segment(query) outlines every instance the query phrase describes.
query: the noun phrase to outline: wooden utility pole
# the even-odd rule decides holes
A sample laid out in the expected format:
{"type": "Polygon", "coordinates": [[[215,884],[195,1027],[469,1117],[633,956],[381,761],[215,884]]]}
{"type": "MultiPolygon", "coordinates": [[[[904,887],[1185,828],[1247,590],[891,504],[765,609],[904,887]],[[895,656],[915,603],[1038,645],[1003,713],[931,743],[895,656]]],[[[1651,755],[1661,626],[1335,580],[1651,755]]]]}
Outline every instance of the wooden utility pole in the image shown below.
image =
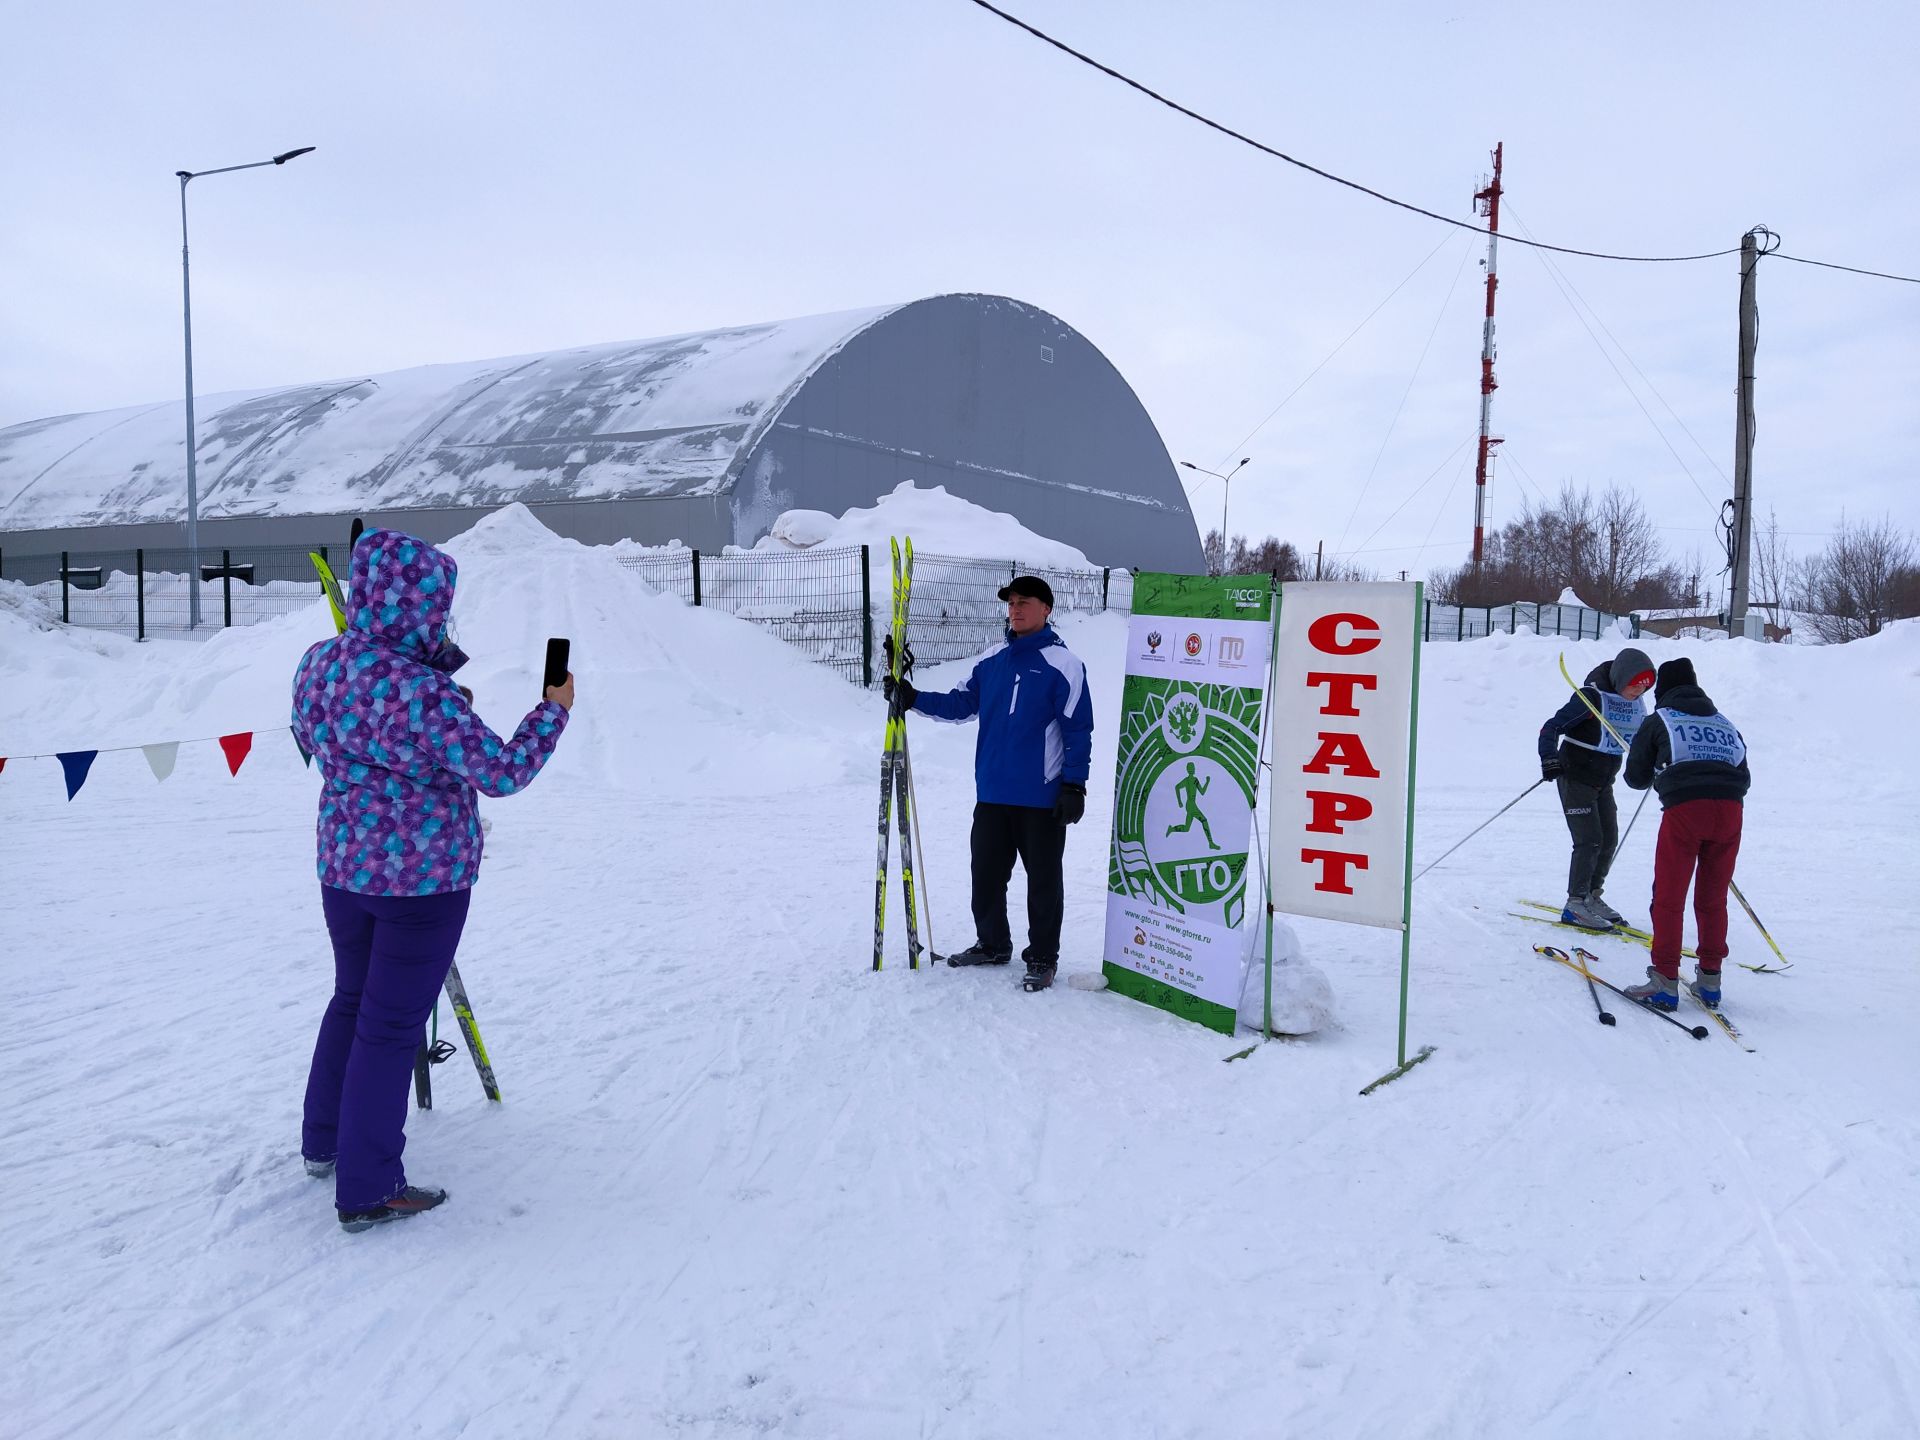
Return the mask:
{"type": "Polygon", "coordinates": [[[1756,238],[1762,232],[1758,227],[1742,236],[1740,260],[1739,342],[1733,513],[1730,528],[1732,580],[1728,615],[1728,634],[1737,637],[1744,635],[1748,601],[1751,546],[1751,468],[1754,433],[1754,387],[1757,340],[1757,263],[1761,253],[1756,238]]]}
{"type": "Polygon", "coordinates": [[[1315,581],[1321,580],[1324,545],[1324,539],[1316,544],[1316,556],[1315,581]]]}
{"type": "Polygon", "coordinates": [[[1494,376],[1495,343],[1494,322],[1497,285],[1497,250],[1503,145],[1501,141],[1493,153],[1493,172],[1490,184],[1475,194],[1476,212],[1487,217],[1489,240],[1485,263],[1486,288],[1481,365],[1479,437],[1475,487],[1475,513],[1472,564],[1477,569],[1482,563],[1484,542],[1486,489],[1493,448],[1502,442],[1490,434],[1491,401],[1497,385],[1494,376]]]}

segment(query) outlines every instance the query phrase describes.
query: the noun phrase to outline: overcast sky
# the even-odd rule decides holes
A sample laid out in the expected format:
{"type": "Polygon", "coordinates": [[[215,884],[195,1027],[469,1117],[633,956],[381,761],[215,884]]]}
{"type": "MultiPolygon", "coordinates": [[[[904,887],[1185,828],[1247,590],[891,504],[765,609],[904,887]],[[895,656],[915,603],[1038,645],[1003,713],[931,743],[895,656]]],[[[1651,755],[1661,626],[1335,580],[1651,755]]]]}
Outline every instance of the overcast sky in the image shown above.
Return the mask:
{"type": "MultiPolygon", "coordinates": [[[[1132,382],[1176,457],[1214,468],[1252,456],[1232,490],[1231,529],[1352,554],[1389,578],[1459,561],[1470,542],[1484,242],[1306,175],[1174,114],[960,0],[722,0],[675,4],[212,4],[7,5],[0,59],[0,422],[164,399],[181,388],[177,171],[237,164],[305,144],[319,150],[285,167],[200,179],[191,186],[196,387],[202,394],[672,333],[967,291],[1006,293],[1052,311],[1090,337],[1132,382]]],[[[1594,250],[1673,255],[1731,248],[1752,224],[1771,226],[1789,254],[1920,275],[1920,102],[1915,102],[1916,4],[1310,5],[1189,0],[1005,0],[1005,8],[1184,103],[1302,159],[1461,220],[1504,140],[1507,231],[1594,250]]],[[[1716,513],[1731,484],[1738,260],[1635,266],[1501,247],[1496,431],[1508,441],[1489,500],[1494,525],[1563,481],[1627,484],[1646,502],[1674,553],[1714,553],[1716,513]]],[[[1813,549],[1846,513],[1920,526],[1920,288],[1770,260],[1761,265],[1756,506],[1813,549]]],[[[1219,523],[1221,485],[1189,486],[1203,529],[1219,523]]]]}

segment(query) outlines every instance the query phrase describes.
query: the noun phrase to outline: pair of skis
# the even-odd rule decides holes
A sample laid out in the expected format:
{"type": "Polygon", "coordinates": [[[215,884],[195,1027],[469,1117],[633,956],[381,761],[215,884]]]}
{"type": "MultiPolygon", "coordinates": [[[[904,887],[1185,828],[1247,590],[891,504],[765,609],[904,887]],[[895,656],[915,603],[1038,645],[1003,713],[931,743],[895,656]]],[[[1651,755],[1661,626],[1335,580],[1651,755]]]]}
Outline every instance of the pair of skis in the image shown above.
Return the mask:
{"type": "MultiPolygon", "coordinates": [[[[914,859],[919,833],[903,704],[897,690],[888,708],[883,736],[878,822],[874,934],[872,969],[883,969],[886,897],[890,852],[890,825],[898,827],[901,855],[901,874],[910,969],[919,969],[922,953],[931,953],[931,909],[927,913],[927,944],[922,946],[919,921],[920,904],[914,859]]],[[[903,544],[899,538],[891,538],[892,584],[890,627],[883,647],[887,672],[896,684],[910,677],[914,661],[906,639],[913,569],[913,548],[910,536],[903,544]]]]}
{"type": "MultiPolygon", "coordinates": [[[[499,1103],[502,1098],[456,961],[450,965],[444,987],[488,1101],[499,1103]]],[[[435,1035],[430,1044],[424,1037],[417,1049],[414,1064],[414,1085],[417,1108],[432,1109],[431,1065],[449,1059],[455,1051],[450,1043],[437,1038],[437,1004],[434,1017],[435,1035]]],[[[344,593],[325,556],[314,550],[308,554],[316,569],[336,625],[336,633],[344,633],[347,627],[344,593]]],[[[349,554],[365,529],[363,520],[356,518],[351,527],[349,554]]]]}

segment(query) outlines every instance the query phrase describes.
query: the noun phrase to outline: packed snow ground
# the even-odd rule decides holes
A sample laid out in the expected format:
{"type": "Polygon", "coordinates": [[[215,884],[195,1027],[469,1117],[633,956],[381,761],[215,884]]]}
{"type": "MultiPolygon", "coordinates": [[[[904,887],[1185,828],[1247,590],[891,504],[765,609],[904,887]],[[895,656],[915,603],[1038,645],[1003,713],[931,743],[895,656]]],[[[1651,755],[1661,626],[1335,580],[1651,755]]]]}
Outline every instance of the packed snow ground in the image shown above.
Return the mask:
{"type": "MultiPolygon", "coordinates": [[[[507,1103],[488,1107],[463,1053],[436,1071],[437,1109],[410,1120],[410,1176],[451,1189],[447,1207],[403,1226],[347,1237],[296,1156],[301,1087],[331,972],[311,862],[315,781],[282,733],[294,659],[331,628],[325,606],[192,645],[38,628],[0,605],[0,753],[264,732],[236,778],[211,743],[184,746],[173,778],[157,785],[137,751],[103,755],[70,805],[55,761],[13,758],[0,775],[0,1209],[0,1427],[10,1436],[532,1437],[1911,1436],[1920,1430],[1920,1069],[1913,1060],[1917,769],[1890,722],[1920,706],[1920,624],[1842,648],[1645,644],[1657,660],[1685,651],[1751,743],[1755,781],[1738,879],[1796,966],[1784,977],[1731,971],[1727,1002],[1757,1054],[1628,1011],[1602,1029],[1580,980],[1530,952],[1569,935],[1508,915],[1516,898],[1559,898],[1566,832],[1544,786],[1417,885],[1411,1042],[1439,1048],[1403,1081],[1357,1096],[1394,1059],[1398,946],[1393,934],[1298,921],[1305,951],[1333,980],[1339,1024],[1224,1065],[1234,1042],[1108,993],[1021,994],[1013,974],[905,968],[896,900],[888,969],[869,971],[880,704],[745,624],[655,595],[609,556],[498,517],[462,539],[458,623],[481,713],[506,731],[534,697],[544,637],[571,634],[580,705],[551,767],[526,794],[498,802],[461,962],[507,1103]]],[[[1532,782],[1534,730],[1564,696],[1552,640],[1501,636],[1425,650],[1417,850],[1423,864],[1532,782]]],[[[1070,837],[1066,971],[1098,968],[1123,619],[1064,622],[1090,673],[1098,725],[1088,818],[1070,837]]],[[[972,729],[912,729],[937,943],[966,940],[972,729]]],[[[1640,915],[1657,819],[1651,806],[1628,840],[1609,898],[1640,915]]],[[[1617,983],[1637,977],[1643,951],[1594,939],[1617,983]]],[[[1736,915],[1734,960],[1767,959],[1760,937],[1736,915]]],[[[1563,644],[1578,675],[1615,646],[1563,644]]]]}

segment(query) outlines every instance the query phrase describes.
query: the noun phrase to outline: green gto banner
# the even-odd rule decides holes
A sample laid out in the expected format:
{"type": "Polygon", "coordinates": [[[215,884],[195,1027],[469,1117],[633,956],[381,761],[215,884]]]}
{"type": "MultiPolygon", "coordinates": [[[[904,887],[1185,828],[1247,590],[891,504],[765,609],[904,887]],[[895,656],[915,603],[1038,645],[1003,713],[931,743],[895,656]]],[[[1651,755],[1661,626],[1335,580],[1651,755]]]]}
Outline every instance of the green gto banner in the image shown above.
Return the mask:
{"type": "Polygon", "coordinates": [[[1269,577],[1202,577],[1149,573],[1136,577],[1122,709],[1110,868],[1104,972],[1111,988],[1230,1035],[1235,1027],[1249,880],[1248,854],[1258,781],[1258,755],[1271,649],[1271,585],[1269,577]]]}

